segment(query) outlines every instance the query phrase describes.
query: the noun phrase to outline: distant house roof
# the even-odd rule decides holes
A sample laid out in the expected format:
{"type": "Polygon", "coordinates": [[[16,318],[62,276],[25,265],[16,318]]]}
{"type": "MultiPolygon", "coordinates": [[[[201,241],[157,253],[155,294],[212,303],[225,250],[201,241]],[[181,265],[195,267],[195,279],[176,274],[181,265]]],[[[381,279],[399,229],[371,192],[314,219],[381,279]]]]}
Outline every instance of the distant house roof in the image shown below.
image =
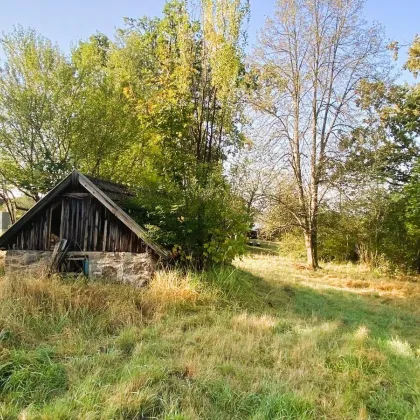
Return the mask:
{"type": "Polygon", "coordinates": [[[28,222],[69,186],[74,185],[80,185],[100,202],[125,225],[141,239],[145,244],[156,252],[161,257],[168,257],[168,252],[150,238],[147,232],[132,219],[119,205],[125,200],[134,196],[127,186],[85,175],[76,170],[74,170],[39,201],[0,237],[0,248],[4,247],[9,239],[23,227],[28,222]]]}

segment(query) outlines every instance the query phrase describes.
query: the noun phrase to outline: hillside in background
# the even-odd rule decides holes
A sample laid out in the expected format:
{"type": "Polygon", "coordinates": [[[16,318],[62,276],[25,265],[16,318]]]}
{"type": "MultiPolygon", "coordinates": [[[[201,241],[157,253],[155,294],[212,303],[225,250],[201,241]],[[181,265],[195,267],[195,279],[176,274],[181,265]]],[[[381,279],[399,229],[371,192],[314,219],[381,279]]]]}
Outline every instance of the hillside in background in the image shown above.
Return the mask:
{"type": "Polygon", "coordinates": [[[157,273],[149,288],[139,291],[125,286],[57,278],[0,280],[0,419],[106,419],[199,419],[272,419],[277,418],[315,419],[420,418],[420,286],[417,277],[389,278],[353,265],[326,265],[317,272],[310,271],[293,260],[271,255],[248,256],[231,267],[200,275],[189,273],[185,275],[172,271],[157,273]]]}

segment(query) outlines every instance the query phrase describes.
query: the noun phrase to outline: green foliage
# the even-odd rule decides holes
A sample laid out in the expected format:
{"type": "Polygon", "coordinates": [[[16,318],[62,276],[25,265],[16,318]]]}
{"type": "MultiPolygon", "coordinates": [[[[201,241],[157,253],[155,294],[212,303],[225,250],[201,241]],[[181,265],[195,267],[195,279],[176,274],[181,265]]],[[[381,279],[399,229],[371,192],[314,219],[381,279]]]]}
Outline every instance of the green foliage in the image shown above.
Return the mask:
{"type": "Polygon", "coordinates": [[[357,223],[357,218],[348,213],[325,209],[320,216],[319,250],[319,257],[325,261],[333,260],[338,261],[351,261],[355,262],[359,260],[359,256],[358,252],[360,243],[358,243],[359,233],[357,223]]]}
{"type": "Polygon", "coordinates": [[[48,40],[42,37],[32,30],[28,30],[18,27],[10,34],[2,37],[1,45],[5,59],[0,74],[0,155],[2,176],[9,182],[34,199],[39,200],[39,194],[47,191],[71,169],[71,162],[69,153],[73,142],[72,134],[74,97],[72,80],[73,70],[61,52],[48,40]]]}
{"type": "MultiPolygon", "coordinates": [[[[359,83],[358,92],[358,105],[365,115],[365,119],[362,125],[353,131],[351,135],[341,139],[341,149],[347,153],[346,160],[336,173],[340,189],[346,196],[343,206],[338,213],[328,210],[320,226],[322,250],[320,251],[324,258],[344,258],[357,259],[375,266],[381,265],[393,269],[414,270],[418,271],[420,266],[419,239],[418,193],[420,187],[418,181],[419,150],[418,137],[420,133],[419,112],[420,89],[418,84],[400,86],[381,80],[370,82],[364,80],[359,83]]],[[[410,48],[408,61],[405,67],[416,75],[418,57],[418,39],[416,38],[410,48]]],[[[388,47],[397,53],[400,47],[395,41],[388,47]]]]}
{"type": "Polygon", "coordinates": [[[74,111],[77,123],[74,132],[75,141],[71,153],[72,159],[80,170],[91,175],[104,177],[110,179],[123,180],[127,169],[127,151],[142,144],[141,128],[135,111],[123,92],[123,83],[115,70],[116,62],[114,55],[117,47],[103,34],[92,35],[87,42],[81,42],[72,52],[71,63],[75,73],[74,84],[76,91],[76,102],[74,111]]]}
{"type": "Polygon", "coordinates": [[[410,253],[412,264],[417,271],[420,271],[420,212],[419,208],[420,186],[420,178],[419,165],[418,162],[411,175],[410,181],[405,185],[403,192],[403,199],[399,202],[404,205],[399,207],[399,213],[401,216],[401,207],[404,212],[400,218],[400,223],[403,223],[407,231],[407,239],[404,250],[410,253]]]}
{"type": "Polygon", "coordinates": [[[320,259],[327,260],[360,262],[378,268],[394,271],[419,271],[419,257],[418,250],[419,242],[418,235],[412,229],[410,211],[410,195],[396,192],[392,193],[383,188],[372,188],[366,191],[361,191],[359,195],[351,200],[346,200],[341,204],[340,211],[324,208],[320,220],[320,259]]]}
{"type": "Polygon", "coordinates": [[[173,250],[174,255],[182,261],[201,264],[230,262],[236,255],[245,253],[246,234],[249,229],[250,220],[243,202],[232,194],[223,176],[215,172],[204,185],[191,175],[184,185],[164,180],[159,184],[151,184],[148,188],[144,188],[139,191],[139,197],[133,204],[142,207],[143,211],[132,211],[132,215],[147,226],[151,235],[158,241],[173,250]]]}
{"type": "Polygon", "coordinates": [[[302,259],[306,258],[306,251],[304,243],[302,239],[303,236],[301,231],[297,229],[292,230],[282,234],[279,238],[279,247],[278,245],[280,255],[292,257],[298,259],[302,259]]]}
{"type": "Polygon", "coordinates": [[[29,351],[11,350],[10,352],[4,353],[0,356],[0,395],[7,396],[8,401],[16,404],[25,405],[36,402],[42,404],[55,397],[66,390],[68,385],[68,380],[66,371],[61,363],[53,362],[54,352],[50,349],[42,347],[38,347],[35,351],[29,351]]]}
{"type": "Polygon", "coordinates": [[[416,35],[409,49],[407,62],[405,64],[404,68],[410,70],[408,71],[412,72],[415,77],[417,77],[420,70],[420,36],[416,35]]]}

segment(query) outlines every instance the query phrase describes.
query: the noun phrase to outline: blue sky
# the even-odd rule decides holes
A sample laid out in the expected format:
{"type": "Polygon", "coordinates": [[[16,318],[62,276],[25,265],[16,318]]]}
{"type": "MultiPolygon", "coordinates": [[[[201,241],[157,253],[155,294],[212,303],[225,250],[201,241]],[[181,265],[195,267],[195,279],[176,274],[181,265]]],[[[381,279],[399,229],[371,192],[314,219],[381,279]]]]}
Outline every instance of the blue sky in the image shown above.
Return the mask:
{"type": "MultiPolygon", "coordinates": [[[[0,0],[0,31],[10,31],[16,23],[34,28],[53,41],[58,43],[62,49],[68,51],[71,43],[88,37],[97,30],[111,36],[117,26],[122,26],[122,17],[137,17],[145,15],[151,16],[160,15],[165,0],[72,0],[68,1],[58,0],[0,0]]],[[[367,0],[364,13],[365,17],[368,21],[377,21],[383,24],[386,30],[387,38],[397,40],[404,44],[411,41],[416,33],[420,33],[420,0],[367,0]]],[[[249,33],[250,45],[254,42],[257,32],[263,25],[265,18],[271,14],[274,8],[275,0],[251,0],[251,19],[249,27],[249,33]]]]}

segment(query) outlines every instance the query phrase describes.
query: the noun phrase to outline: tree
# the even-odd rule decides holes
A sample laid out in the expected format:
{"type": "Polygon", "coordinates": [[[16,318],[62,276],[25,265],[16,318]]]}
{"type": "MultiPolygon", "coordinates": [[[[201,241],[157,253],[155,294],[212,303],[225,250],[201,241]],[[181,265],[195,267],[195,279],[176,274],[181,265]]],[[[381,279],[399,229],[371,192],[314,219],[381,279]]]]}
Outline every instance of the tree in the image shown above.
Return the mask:
{"type": "Polygon", "coordinates": [[[246,1],[234,0],[205,0],[195,10],[188,1],[171,1],[166,4],[162,19],[129,20],[127,29],[120,31],[120,43],[128,48],[120,53],[128,61],[127,72],[120,72],[124,78],[127,98],[135,104],[138,118],[141,122],[148,139],[151,169],[138,185],[143,202],[148,203],[146,215],[157,236],[167,245],[172,245],[182,259],[191,260],[199,267],[210,261],[228,260],[235,254],[233,246],[244,242],[246,227],[242,203],[232,193],[223,174],[223,162],[229,154],[243,143],[241,107],[241,80],[243,73],[242,24],[247,15],[248,5],[246,1]],[[145,83],[139,83],[137,77],[140,73],[145,83]]]}
{"type": "Polygon", "coordinates": [[[267,160],[267,151],[261,142],[255,141],[247,144],[232,158],[229,167],[229,182],[235,194],[244,200],[249,215],[254,218],[263,212],[266,207],[272,195],[276,192],[279,182],[278,175],[274,169],[275,163],[267,160]]]}
{"type": "Polygon", "coordinates": [[[141,125],[133,108],[124,94],[122,82],[115,70],[116,66],[116,47],[104,34],[97,34],[90,37],[88,41],[80,43],[72,52],[72,65],[74,69],[74,84],[77,88],[74,111],[75,125],[72,159],[83,172],[99,177],[112,178],[116,180],[124,179],[125,167],[125,155],[132,145],[138,143],[141,136],[141,125]]]}
{"type": "Polygon", "coordinates": [[[12,190],[11,186],[7,184],[6,180],[4,178],[0,178],[0,198],[3,202],[6,209],[10,217],[11,223],[15,223],[16,219],[16,211],[17,211],[15,198],[12,190]]]}
{"type": "Polygon", "coordinates": [[[315,269],[318,265],[317,242],[319,208],[327,190],[328,168],[339,156],[338,140],[357,122],[355,99],[358,87],[363,80],[373,80],[382,68],[384,47],[380,30],[377,26],[369,27],[360,17],[363,4],[362,0],[279,0],[274,18],[269,19],[259,39],[259,43],[252,60],[253,81],[257,88],[256,93],[250,95],[251,104],[270,119],[273,127],[272,139],[288,151],[282,162],[289,167],[296,181],[296,192],[299,202],[299,210],[295,211],[283,203],[304,234],[308,264],[315,269]]]}
{"type": "Polygon", "coordinates": [[[9,183],[16,186],[19,190],[36,201],[72,168],[71,151],[73,141],[72,133],[74,120],[73,112],[74,90],[72,68],[58,49],[47,40],[32,30],[25,30],[19,27],[9,35],[4,35],[0,42],[5,56],[0,73],[0,168],[2,177],[9,183]]]}

